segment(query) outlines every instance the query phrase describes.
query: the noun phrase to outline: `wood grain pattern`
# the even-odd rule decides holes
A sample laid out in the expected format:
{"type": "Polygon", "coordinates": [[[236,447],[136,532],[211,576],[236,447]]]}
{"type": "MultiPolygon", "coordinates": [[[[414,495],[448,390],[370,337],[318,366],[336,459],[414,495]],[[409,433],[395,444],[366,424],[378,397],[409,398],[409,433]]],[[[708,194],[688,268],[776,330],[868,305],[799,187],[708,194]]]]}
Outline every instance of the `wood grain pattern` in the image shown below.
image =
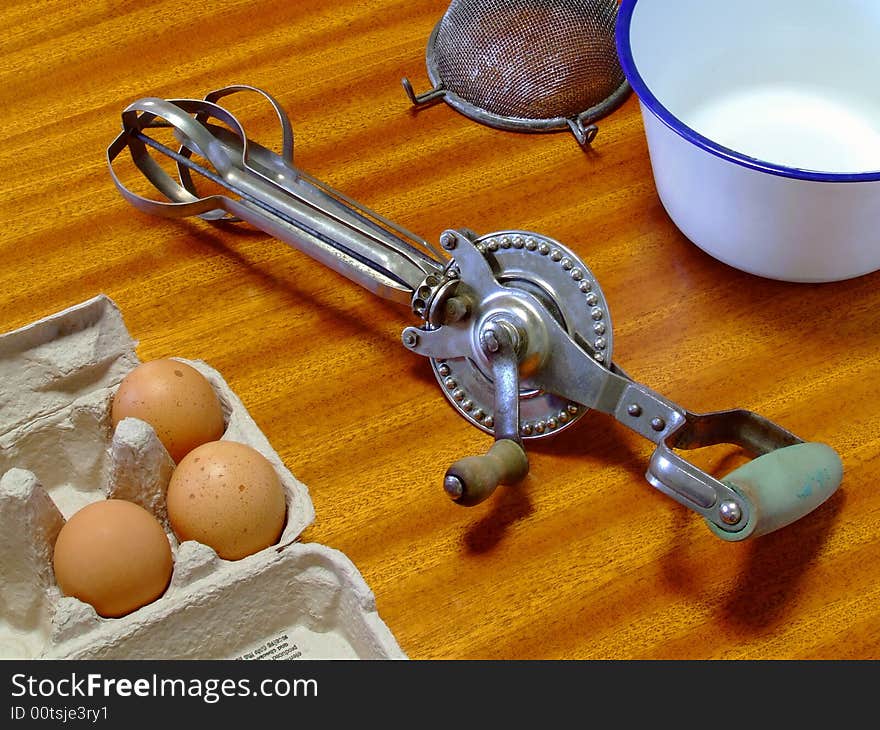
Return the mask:
{"type": "MultiPolygon", "coordinates": [[[[880,658],[880,490],[880,411],[876,410],[880,296],[878,274],[821,286],[764,281],[724,266],[688,242],[668,219],[655,193],[637,102],[633,97],[603,123],[593,151],[583,153],[567,134],[525,135],[492,130],[469,121],[443,104],[415,114],[399,86],[404,74],[423,90],[425,40],[447,5],[443,0],[108,2],[52,3],[21,0],[0,8],[4,37],[0,50],[0,221],[0,329],[7,331],[103,292],[119,303],[142,360],[171,355],[202,359],[222,372],[293,473],[310,487],[318,518],[302,537],[343,550],[374,590],[380,614],[411,658],[880,658]],[[486,448],[489,441],[449,409],[425,362],[402,349],[398,336],[414,318],[261,233],[151,218],[135,211],[117,195],[104,156],[125,106],[141,96],[196,97],[231,82],[258,85],[278,98],[295,124],[298,165],[393,220],[434,241],[448,227],[467,226],[481,232],[523,227],[556,238],[574,250],[597,276],[611,306],[616,360],[631,376],[695,411],[750,407],[808,439],[826,441],[841,453],[845,468],[844,488],[815,513],[780,532],[741,544],[722,543],[697,518],[650,488],[643,478],[651,445],[600,414],[591,413],[556,438],[531,446],[531,476],[477,508],[459,509],[444,496],[440,481],[448,463],[486,448]]],[[[249,134],[260,141],[277,138],[270,108],[253,101],[239,110],[249,134]]]]}

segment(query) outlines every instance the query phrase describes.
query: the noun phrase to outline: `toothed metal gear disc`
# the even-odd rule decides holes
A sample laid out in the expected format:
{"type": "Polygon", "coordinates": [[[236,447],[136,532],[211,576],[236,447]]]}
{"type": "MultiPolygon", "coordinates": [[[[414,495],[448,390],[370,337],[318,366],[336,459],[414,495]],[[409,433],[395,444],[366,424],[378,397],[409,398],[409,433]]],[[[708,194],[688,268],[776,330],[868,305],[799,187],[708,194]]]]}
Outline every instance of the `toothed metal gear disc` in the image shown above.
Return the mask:
{"type": "MultiPolygon", "coordinates": [[[[605,366],[610,366],[612,355],[612,328],[605,297],[589,269],[568,249],[554,240],[531,232],[504,231],[477,238],[474,245],[487,260],[498,282],[511,289],[512,295],[533,296],[541,302],[573,339],[605,366]]],[[[432,368],[445,396],[462,416],[481,430],[492,434],[494,423],[494,388],[489,367],[468,357],[431,358],[432,368]]],[[[530,385],[528,374],[521,374],[520,391],[520,434],[525,439],[541,438],[559,432],[579,419],[589,408],[530,385]]]]}

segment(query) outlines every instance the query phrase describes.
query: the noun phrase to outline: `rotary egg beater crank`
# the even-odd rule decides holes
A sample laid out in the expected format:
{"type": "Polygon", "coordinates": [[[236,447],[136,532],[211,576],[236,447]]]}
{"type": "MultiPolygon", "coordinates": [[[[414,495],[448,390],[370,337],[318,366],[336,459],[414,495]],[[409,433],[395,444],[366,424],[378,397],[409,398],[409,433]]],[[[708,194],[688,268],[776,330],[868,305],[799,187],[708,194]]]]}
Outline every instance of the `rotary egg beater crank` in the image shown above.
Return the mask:
{"type": "Polygon", "coordinates": [[[422,323],[402,330],[403,347],[428,359],[445,397],[465,419],[495,439],[485,454],[464,457],[449,467],[442,483],[447,493],[459,505],[476,505],[491,495],[499,484],[516,484],[530,468],[524,446],[530,440],[550,436],[571,426],[590,409],[607,414],[656,445],[645,475],[650,485],[702,516],[717,536],[733,541],[777,529],[812,511],[837,489],[843,473],[838,455],[825,444],[807,442],[760,415],[742,409],[695,415],[626,375],[611,359],[612,329],[605,296],[592,273],[573,252],[555,240],[533,232],[513,230],[479,236],[467,229],[445,231],[439,239],[442,250],[369,210],[293,165],[293,134],[288,118],[273,97],[250,86],[231,86],[209,93],[203,100],[143,98],[122,113],[123,130],[107,149],[111,175],[124,198],[143,211],[168,217],[196,216],[219,222],[246,221],[307,254],[383,298],[408,305],[422,323]],[[218,103],[224,96],[243,91],[257,92],[273,106],[283,131],[281,156],[249,140],[237,119],[218,103]],[[679,451],[723,443],[738,445],[756,457],[721,480],[685,460],[679,451]],[[112,164],[123,149],[166,200],[146,198],[127,189],[112,164]],[[171,127],[179,147],[176,151],[146,134],[157,127],[171,127]],[[192,172],[224,188],[225,194],[200,195],[194,182],[192,172]],[[179,181],[166,173],[150,153],[158,153],[176,162],[179,181]],[[194,154],[207,160],[209,167],[193,160],[194,154]]]}

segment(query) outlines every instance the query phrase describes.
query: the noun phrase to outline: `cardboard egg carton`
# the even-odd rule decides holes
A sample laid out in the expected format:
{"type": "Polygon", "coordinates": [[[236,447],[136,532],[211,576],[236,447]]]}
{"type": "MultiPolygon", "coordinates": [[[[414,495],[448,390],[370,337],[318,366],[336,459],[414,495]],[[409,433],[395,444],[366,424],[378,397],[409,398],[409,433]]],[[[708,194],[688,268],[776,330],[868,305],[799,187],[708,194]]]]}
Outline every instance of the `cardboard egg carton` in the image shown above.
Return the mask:
{"type": "Polygon", "coordinates": [[[297,542],[302,531],[316,518],[307,488],[292,475],[221,374],[202,361],[177,358],[201,371],[220,397],[226,423],[223,439],[246,443],[261,452],[275,467],[285,491],[287,510],[285,527],[277,544],[237,561],[222,560],[210,547],[191,540],[178,544],[166,517],[165,492],[175,465],[150,425],[129,417],[113,428],[110,419],[111,398],[123,377],[140,363],[118,307],[102,295],[0,337],[0,658],[179,659],[407,658],[377,612],[373,594],[352,562],[342,553],[327,546],[297,542]],[[87,504],[108,498],[133,500],[154,514],[166,530],[175,560],[170,585],[160,598],[121,618],[101,618],[90,605],[61,593],[55,581],[52,563],[54,541],[66,520],[87,504]]]}

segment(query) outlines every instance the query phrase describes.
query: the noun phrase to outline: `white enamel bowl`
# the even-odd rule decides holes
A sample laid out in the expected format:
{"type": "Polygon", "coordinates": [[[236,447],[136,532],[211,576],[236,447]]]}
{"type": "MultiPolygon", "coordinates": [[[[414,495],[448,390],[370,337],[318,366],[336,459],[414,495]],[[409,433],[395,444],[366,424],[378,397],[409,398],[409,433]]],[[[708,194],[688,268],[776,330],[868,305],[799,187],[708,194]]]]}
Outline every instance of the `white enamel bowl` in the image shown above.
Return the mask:
{"type": "Polygon", "coordinates": [[[880,0],[622,0],[617,23],[617,46],[624,72],[639,98],[656,187],[666,211],[683,234],[709,254],[731,266],[763,277],[796,282],[822,282],[848,279],[880,269],[880,0]]]}

